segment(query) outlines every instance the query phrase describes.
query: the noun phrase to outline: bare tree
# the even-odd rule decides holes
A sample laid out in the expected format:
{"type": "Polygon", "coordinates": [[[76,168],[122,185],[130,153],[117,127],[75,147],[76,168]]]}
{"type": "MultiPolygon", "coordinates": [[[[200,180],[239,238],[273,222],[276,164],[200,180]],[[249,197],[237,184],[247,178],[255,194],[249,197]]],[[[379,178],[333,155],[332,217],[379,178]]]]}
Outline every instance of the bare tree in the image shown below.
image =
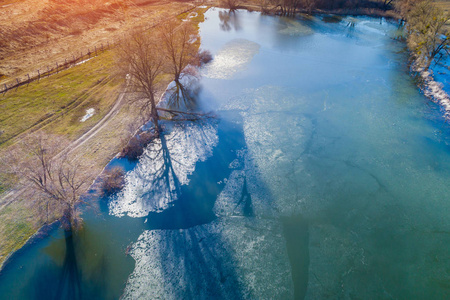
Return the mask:
{"type": "MultiPolygon", "coordinates": [[[[164,46],[164,52],[168,65],[168,73],[172,75],[175,84],[171,92],[171,96],[169,100],[169,105],[179,108],[183,99],[186,104],[193,101],[192,92],[185,87],[186,82],[182,83],[182,80],[187,74],[190,79],[196,78],[197,74],[194,66],[199,64],[199,42],[200,40],[198,32],[190,21],[180,22],[174,19],[171,19],[162,25],[160,29],[161,33],[162,43],[164,46]]],[[[195,84],[195,80],[192,80],[186,84],[192,88],[195,84]]]]}
{"type": "Polygon", "coordinates": [[[408,36],[407,43],[415,58],[418,66],[426,70],[430,67],[431,63],[437,59],[437,62],[444,55],[448,55],[449,51],[450,41],[448,29],[446,28],[446,24],[450,19],[449,15],[437,7],[430,1],[422,1],[414,4],[407,14],[407,26],[408,36]]]}
{"type": "Polygon", "coordinates": [[[394,3],[394,8],[396,12],[400,15],[402,24],[407,21],[408,16],[417,3],[424,1],[422,0],[396,0],[394,3]]]}
{"type": "Polygon", "coordinates": [[[60,149],[61,139],[41,133],[34,133],[23,140],[17,145],[9,151],[4,159],[4,163],[7,167],[7,171],[13,176],[18,179],[20,184],[33,188],[38,193],[46,199],[47,215],[50,204],[57,210],[56,215],[60,215],[59,218],[67,232],[77,228],[81,225],[81,220],[78,209],[78,205],[82,202],[81,196],[87,183],[87,177],[80,174],[80,166],[76,161],[72,161],[65,155],[57,153],[60,149]]]}
{"type": "Polygon", "coordinates": [[[159,32],[151,32],[139,30],[135,30],[129,34],[128,38],[124,39],[120,44],[116,51],[120,73],[128,78],[130,86],[133,92],[136,92],[144,97],[138,97],[142,109],[146,114],[150,116],[154,124],[156,134],[159,135],[159,126],[158,122],[159,118],[156,106],[156,102],[157,84],[160,80],[164,65],[164,57],[160,43],[159,32]]]}
{"type": "Polygon", "coordinates": [[[220,0],[220,5],[230,10],[230,11],[234,11],[239,8],[239,1],[237,0],[220,0]]]}
{"type": "Polygon", "coordinates": [[[136,101],[140,103],[142,108],[151,118],[155,127],[155,133],[148,137],[149,131],[143,133],[142,131],[132,138],[122,152],[123,156],[135,159],[142,154],[142,148],[156,137],[160,136],[161,132],[158,123],[160,117],[159,112],[169,119],[184,120],[196,120],[203,117],[213,117],[213,115],[172,109],[174,107],[157,107],[156,97],[157,85],[164,74],[170,74],[173,78],[175,85],[172,96],[176,98],[178,104],[180,99],[193,101],[192,90],[187,91],[180,80],[187,74],[196,76],[196,71],[192,69],[211,58],[208,51],[199,56],[199,38],[194,26],[188,22],[179,23],[175,20],[169,20],[151,33],[135,30],[119,46],[117,52],[118,63],[120,74],[128,79],[128,85],[132,92],[138,95],[136,101]],[[188,68],[190,64],[193,68],[188,68]]]}
{"type": "Polygon", "coordinates": [[[302,3],[302,0],[273,0],[274,5],[275,5],[278,10],[280,15],[290,17],[296,16],[294,15],[296,14],[298,7],[299,9],[302,3]]]}
{"type": "Polygon", "coordinates": [[[182,77],[184,69],[190,64],[194,64],[197,56],[199,45],[199,35],[190,21],[185,21],[180,24],[177,20],[171,19],[163,24],[161,28],[160,27],[162,40],[164,47],[164,52],[169,63],[169,71],[173,76],[175,82],[179,82],[182,77]]]}

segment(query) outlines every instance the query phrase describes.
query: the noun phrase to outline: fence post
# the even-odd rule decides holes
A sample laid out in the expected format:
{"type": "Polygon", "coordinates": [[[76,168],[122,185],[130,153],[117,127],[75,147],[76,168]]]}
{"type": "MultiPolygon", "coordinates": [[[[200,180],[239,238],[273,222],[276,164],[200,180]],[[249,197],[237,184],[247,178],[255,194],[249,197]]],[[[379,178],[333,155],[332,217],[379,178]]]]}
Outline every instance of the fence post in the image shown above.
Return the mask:
{"type": "Polygon", "coordinates": [[[50,70],[48,65],[47,67],[47,76],[48,78],[50,74],[50,70]]]}
{"type": "Polygon", "coordinates": [[[40,70],[38,68],[37,72],[38,70],[38,82],[40,79],[40,70]]]}
{"type": "Polygon", "coordinates": [[[8,90],[7,85],[8,84],[4,84],[5,88],[5,94],[7,90],[8,90]]]}
{"type": "Polygon", "coordinates": [[[56,63],[56,74],[58,74],[58,66],[59,68],[57,61],[56,63]]]}
{"type": "Polygon", "coordinates": [[[19,85],[19,81],[17,77],[16,79],[17,83],[17,85],[19,85]]]}
{"type": "Polygon", "coordinates": [[[28,85],[31,81],[29,74],[27,74],[28,78],[28,85]]]}

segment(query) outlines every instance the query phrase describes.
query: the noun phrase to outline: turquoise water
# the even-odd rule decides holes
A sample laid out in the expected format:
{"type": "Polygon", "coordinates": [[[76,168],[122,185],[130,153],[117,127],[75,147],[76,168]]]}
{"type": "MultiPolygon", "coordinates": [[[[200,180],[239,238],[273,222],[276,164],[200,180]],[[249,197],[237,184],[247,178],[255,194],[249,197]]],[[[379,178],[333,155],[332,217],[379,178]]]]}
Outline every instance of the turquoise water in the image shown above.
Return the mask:
{"type": "Polygon", "coordinates": [[[450,223],[449,219],[450,131],[441,109],[421,95],[407,69],[407,54],[402,43],[395,40],[396,24],[373,18],[345,18],[336,23],[320,16],[293,20],[240,11],[233,13],[211,8],[200,28],[203,48],[211,51],[216,59],[203,68],[199,104],[205,111],[214,111],[218,117],[201,122],[163,123],[165,135],[149,147],[136,165],[115,159],[110,165],[125,164],[128,171],[124,190],[114,197],[99,200],[99,210],[85,213],[85,229],[67,243],[61,230],[51,229],[48,236],[26,247],[11,259],[0,276],[0,295],[6,299],[80,298],[87,299],[326,299],[442,299],[450,298],[450,223]]]}

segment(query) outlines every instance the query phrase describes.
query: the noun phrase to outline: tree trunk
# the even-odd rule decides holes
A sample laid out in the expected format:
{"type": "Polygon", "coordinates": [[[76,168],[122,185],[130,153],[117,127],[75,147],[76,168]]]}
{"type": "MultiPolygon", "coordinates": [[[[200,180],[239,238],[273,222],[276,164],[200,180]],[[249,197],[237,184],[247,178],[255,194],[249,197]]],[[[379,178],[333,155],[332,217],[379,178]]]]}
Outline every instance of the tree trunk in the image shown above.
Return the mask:
{"type": "Polygon", "coordinates": [[[159,137],[160,132],[159,123],[158,124],[159,118],[158,112],[157,110],[155,100],[153,94],[151,96],[151,117],[155,127],[155,132],[158,137],[159,137]]]}

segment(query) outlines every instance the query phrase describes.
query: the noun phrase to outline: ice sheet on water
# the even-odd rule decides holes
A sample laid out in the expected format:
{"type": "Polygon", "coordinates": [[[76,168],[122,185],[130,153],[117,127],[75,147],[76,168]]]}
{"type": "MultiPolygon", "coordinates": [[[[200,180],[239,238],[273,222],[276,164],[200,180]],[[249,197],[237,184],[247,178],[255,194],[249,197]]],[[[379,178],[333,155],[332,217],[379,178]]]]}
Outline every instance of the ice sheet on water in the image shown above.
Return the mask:
{"type": "Polygon", "coordinates": [[[243,192],[245,172],[242,170],[234,170],[230,175],[226,182],[226,184],[215,203],[214,210],[215,214],[225,216],[230,215],[234,215],[239,214],[240,211],[236,211],[239,204],[239,200],[243,192]]]}
{"type": "Polygon", "coordinates": [[[150,212],[163,210],[169,207],[173,201],[177,201],[180,186],[189,183],[188,176],[195,170],[195,166],[198,161],[203,161],[212,155],[212,151],[218,141],[216,120],[205,122],[187,122],[179,123],[161,138],[149,144],[140,158],[137,167],[125,176],[125,187],[109,204],[110,214],[118,216],[144,217],[150,212]]]}
{"type": "MultiPolygon", "coordinates": [[[[300,176],[304,176],[301,156],[305,152],[314,129],[313,121],[305,112],[308,108],[305,99],[288,94],[280,88],[271,86],[266,86],[253,90],[249,90],[241,97],[233,98],[220,109],[225,110],[242,110],[244,134],[248,149],[248,154],[245,159],[246,163],[245,173],[250,194],[257,193],[262,189],[253,185],[264,185],[269,202],[274,201],[274,208],[283,214],[291,214],[299,211],[298,205],[302,202],[298,197],[298,187],[295,180],[300,176]]],[[[253,205],[259,201],[252,201],[253,205]]]]}
{"type": "Polygon", "coordinates": [[[261,45],[251,41],[243,39],[235,39],[226,44],[214,57],[213,61],[204,67],[202,75],[209,78],[224,79],[229,79],[236,73],[244,70],[258,52],[261,45]]]}
{"type": "Polygon", "coordinates": [[[131,250],[131,255],[136,261],[135,269],[128,279],[124,293],[123,299],[290,299],[294,296],[289,261],[283,237],[281,224],[275,221],[236,217],[230,218],[218,219],[212,223],[183,230],[163,230],[145,231],[131,250]]]}
{"type": "Polygon", "coordinates": [[[238,157],[240,169],[234,170],[230,175],[223,190],[218,197],[215,203],[214,211],[217,216],[254,216],[258,218],[277,218],[277,213],[272,205],[273,198],[270,192],[261,179],[261,176],[253,161],[249,155],[247,150],[241,150],[238,157]]]}

